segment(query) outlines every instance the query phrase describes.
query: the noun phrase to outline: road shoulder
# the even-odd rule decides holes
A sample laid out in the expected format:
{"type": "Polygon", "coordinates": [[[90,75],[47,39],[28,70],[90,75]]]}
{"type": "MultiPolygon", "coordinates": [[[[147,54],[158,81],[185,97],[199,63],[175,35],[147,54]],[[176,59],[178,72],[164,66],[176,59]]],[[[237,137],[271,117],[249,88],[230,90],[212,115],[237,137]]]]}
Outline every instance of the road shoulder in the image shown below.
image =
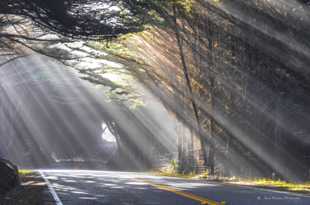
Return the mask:
{"type": "Polygon", "coordinates": [[[54,202],[48,191],[48,188],[44,180],[39,173],[35,172],[33,172],[28,174],[20,176],[21,180],[21,185],[8,193],[3,199],[0,199],[0,204],[3,205],[52,205],[55,203],[54,202]]]}

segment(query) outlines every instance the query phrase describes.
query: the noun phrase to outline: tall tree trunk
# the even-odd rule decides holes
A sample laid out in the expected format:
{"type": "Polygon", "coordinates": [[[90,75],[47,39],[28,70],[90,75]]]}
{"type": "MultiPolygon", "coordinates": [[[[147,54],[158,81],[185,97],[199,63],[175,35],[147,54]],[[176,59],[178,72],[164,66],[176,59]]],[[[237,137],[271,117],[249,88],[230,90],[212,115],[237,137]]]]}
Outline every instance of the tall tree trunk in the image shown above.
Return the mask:
{"type": "Polygon", "coordinates": [[[177,20],[177,8],[173,7],[174,15],[174,21],[175,27],[174,29],[178,47],[179,47],[180,57],[182,65],[183,72],[190,96],[192,107],[194,112],[195,118],[197,125],[200,143],[201,145],[201,151],[202,159],[200,159],[202,162],[203,166],[206,166],[207,159],[206,155],[205,146],[205,141],[202,134],[202,130],[199,115],[198,107],[195,100],[192,85],[188,66],[185,57],[183,42],[180,32],[177,20]]]}
{"type": "MultiPolygon", "coordinates": [[[[208,163],[210,171],[210,175],[215,175],[215,149],[213,143],[211,143],[209,144],[208,157],[208,163]]],[[[214,108],[214,101],[213,97],[214,93],[213,94],[214,86],[214,79],[212,76],[210,80],[211,80],[210,87],[211,85],[210,94],[210,106],[212,117],[214,114],[213,112],[214,108]]],[[[215,123],[213,119],[210,119],[210,137],[214,137],[215,125],[215,123]]]]}
{"type": "MultiPolygon", "coordinates": [[[[215,80],[212,70],[215,65],[214,58],[213,59],[214,49],[213,51],[214,45],[214,41],[213,39],[214,37],[212,29],[211,24],[208,23],[209,37],[209,45],[208,45],[210,53],[209,60],[209,76],[210,86],[209,90],[210,106],[210,112],[212,117],[214,117],[214,96],[215,80]]],[[[210,175],[214,175],[215,173],[215,149],[213,143],[210,143],[209,145],[208,156],[208,164],[210,171],[210,175]]],[[[214,133],[215,123],[213,119],[214,118],[210,118],[210,128],[209,126],[210,137],[212,138],[214,137],[214,133]]]]}

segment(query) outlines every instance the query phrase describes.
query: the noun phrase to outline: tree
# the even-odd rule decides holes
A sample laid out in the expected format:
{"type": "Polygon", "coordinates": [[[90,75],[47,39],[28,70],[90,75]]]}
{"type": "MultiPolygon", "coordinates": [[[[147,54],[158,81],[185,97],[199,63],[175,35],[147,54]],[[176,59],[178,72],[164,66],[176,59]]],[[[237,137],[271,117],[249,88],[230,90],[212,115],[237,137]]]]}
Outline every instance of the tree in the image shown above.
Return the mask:
{"type": "MultiPolygon", "coordinates": [[[[57,0],[53,1],[47,0],[5,0],[0,3],[0,11],[2,23],[0,29],[9,26],[13,27],[15,31],[10,33],[4,29],[0,34],[0,40],[8,40],[9,42],[2,41],[5,46],[11,48],[11,42],[16,42],[30,47],[28,41],[42,41],[42,39],[24,32],[27,28],[17,29],[21,25],[25,25],[27,21],[34,22],[36,26],[47,32],[52,32],[58,34],[70,39],[95,39],[99,38],[108,39],[124,34],[141,30],[145,24],[150,23],[155,24],[160,21],[165,23],[170,27],[176,31],[176,38],[178,39],[184,74],[187,84],[189,90],[192,95],[191,77],[188,71],[187,64],[183,51],[183,40],[180,35],[177,21],[179,17],[184,17],[191,12],[194,0],[104,0],[57,0]]],[[[194,99],[191,95],[192,100],[193,112],[196,120],[199,133],[201,133],[201,128],[198,110],[194,99]]],[[[205,151],[202,158],[206,157],[205,151]]],[[[204,141],[201,137],[202,145],[204,141]]],[[[49,41],[44,38],[43,41],[49,41]]]]}
{"type": "MultiPolygon", "coordinates": [[[[18,16],[29,19],[37,24],[37,25],[54,32],[73,38],[90,38],[99,36],[104,37],[112,37],[127,33],[141,30],[144,24],[153,20],[154,15],[149,14],[151,11],[155,11],[160,15],[167,16],[167,10],[171,9],[171,5],[177,6],[186,12],[191,9],[192,0],[181,1],[179,0],[171,0],[167,1],[159,0],[154,0],[150,1],[144,0],[63,0],[56,0],[52,1],[46,0],[2,0],[0,3],[0,10],[1,20],[3,23],[4,17],[11,15],[18,16]]],[[[0,37],[5,37],[8,35],[1,32],[0,37]]],[[[11,24],[19,22],[9,21],[11,22],[5,22],[11,24]]],[[[2,23],[0,26],[3,27],[2,23]]]]}
{"type": "Polygon", "coordinates": [[[21,16],[35,22],[37,25],[60,34],[74,38],[92,37],[97,35],[104,36],[116,36],[125,33],[136,31],[140,29],[143,21],[142,18],[135,18],[134,13],[130,10],[125,2],[121,1],[112,1],[103,0],[105,1],[91,0],[57,0],[53,1],[45,0],[5,0],[0,2],[0,14],[8,16],[9,15],[21,16]]]}

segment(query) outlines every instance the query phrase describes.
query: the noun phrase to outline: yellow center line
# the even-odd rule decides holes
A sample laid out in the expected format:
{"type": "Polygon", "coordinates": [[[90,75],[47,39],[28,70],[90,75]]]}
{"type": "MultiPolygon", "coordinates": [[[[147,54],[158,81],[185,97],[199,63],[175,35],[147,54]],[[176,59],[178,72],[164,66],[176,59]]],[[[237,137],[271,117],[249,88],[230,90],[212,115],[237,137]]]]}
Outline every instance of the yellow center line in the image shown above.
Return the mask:
{"type": "Polygon", "coordinates": [[[192,200],[200,202],[203,205],[223,205],[227,202],[219,202],[212,200],[199,196],[195,195],[191,193],[182,191],[178,189],[167,185],[161,184],[157,184],[147,180],[141,180],[144,182],[158,189],[174,193],[174,194],[185,197],[186,198],[192,199],[192,200]]]}

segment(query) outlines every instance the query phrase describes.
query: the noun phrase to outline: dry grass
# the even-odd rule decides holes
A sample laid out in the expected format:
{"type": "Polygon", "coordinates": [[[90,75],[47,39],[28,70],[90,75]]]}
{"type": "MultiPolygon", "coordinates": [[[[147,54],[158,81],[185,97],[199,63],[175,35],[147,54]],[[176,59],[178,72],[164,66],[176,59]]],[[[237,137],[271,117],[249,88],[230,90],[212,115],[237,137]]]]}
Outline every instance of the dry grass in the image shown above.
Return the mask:
{"type": "Polygon", "coordinates": [[[172,177],[182,178],[187,179],[191,179],[197,175],[192,173],[186,174],[178,173],[174,172],[170,172],[156,171],[158,172],[153,172],[153,174],[157,176],[172,177]]]}
{"type": "Polygon", "coordinates": [[[208,178],[208,172],[203,172],[205,173],[198,174],[194,172],[186,173],[182,173],[178,172],[178,170],[177,163],[173,160],[172,162],[165,167],[164,167],[157,171],[153,172],[153,174],[157,176],[174,177],[186,179],[204,179],[208,178]]]}
{"type": "Polygon", "coordinates": [[[174,169],[165,169],[154,172],[152,173],[157,176],[176,177],[186,179],[196,179],[218,181],[225,183],[237,185],[241,185],[248,186],[263,188],[280,190],[283,191],[287,191],[305,194],[310,194],[310,182],[300,183],[294,183],[278,180],[267,179],[263,178],[259,179],[243,179],[232,177],[234,178],[217,177],[213,176],[209,176],[208,172],[203,173],[201,174],[197,174],[191,173],[187,174],[177,173],[174,169]]]}
{"type": "Polygon", "coordinates": [[[30,175],[34,173],[32,170],[25,170],[21,169],[23,170],[18,170],[19,175],[22,176],[30,175]]]}
{"type": "Polygon", "coordinates": [[[229,183],[241,185],[253,186],[257,187],[268,188],[277,189],[287,191],[302,193],[310,194],[310,183],[294,183],[278,180],[264,179],[244,180],[240,179],[229,183]]]}

